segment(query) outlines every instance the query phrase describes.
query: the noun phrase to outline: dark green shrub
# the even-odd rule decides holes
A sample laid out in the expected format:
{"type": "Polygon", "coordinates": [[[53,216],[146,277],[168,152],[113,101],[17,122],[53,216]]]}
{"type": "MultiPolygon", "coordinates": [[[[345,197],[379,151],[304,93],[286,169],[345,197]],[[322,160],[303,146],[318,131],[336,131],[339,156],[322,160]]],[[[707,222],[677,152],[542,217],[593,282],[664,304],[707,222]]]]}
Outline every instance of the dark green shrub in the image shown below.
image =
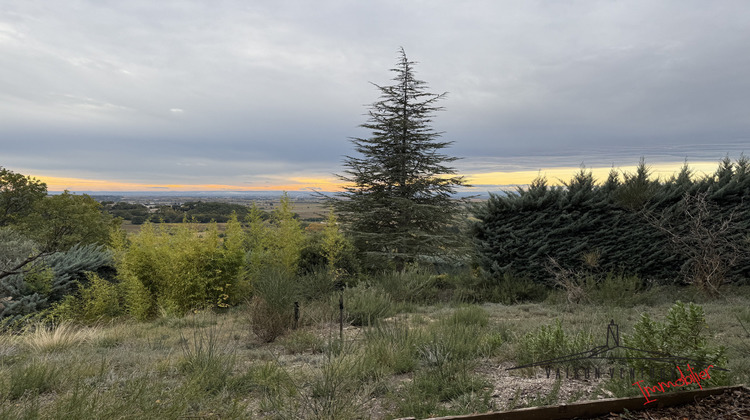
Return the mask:
{"type": "MultiPolygon", "coordinates": [[[[492,195],[488,201],[474,208],[477,220],[473,227],[479,265],[494,275],[510,273],[548,284],[551,276],[544,269],[551,256],[565,269],[575,269],[587,254],[599,253],[598,270],[603,273],[626,273],[668,284],[678,279],[687,263],[692,263],[691,270],[695,271],[695,262],[690,253],[676,248],[672,237],[684,238],[696,229],[689,223],[696,208],[686,207],[682,197],[702,194],[715,210],[704,226],[710,229],[718,221],[731,220],[733,225],[720,242],[727,244],[745,243],[746,232],[750,229],[750,210],[747,204],[750,191],[750,159],[742,157],[734,163],[725,158],[714,175],[698,179],[691,177],[691,171],[686,166],[678,175],[666,180],[654,181],[643,161],[634,174],[612,172],[606,181],[597,185],[590,171],[582,170],[562,187],[549,186],[544,178],[536,179],[528,188],[505,194],[492,195]],[[661,225],[669,227],[668,232],[658,226],[655,220],[661,220],[661,225]]],[[[744,253],[726,270],[726,279],[737,281],[750,277],[750,256],[744,253]]]]}

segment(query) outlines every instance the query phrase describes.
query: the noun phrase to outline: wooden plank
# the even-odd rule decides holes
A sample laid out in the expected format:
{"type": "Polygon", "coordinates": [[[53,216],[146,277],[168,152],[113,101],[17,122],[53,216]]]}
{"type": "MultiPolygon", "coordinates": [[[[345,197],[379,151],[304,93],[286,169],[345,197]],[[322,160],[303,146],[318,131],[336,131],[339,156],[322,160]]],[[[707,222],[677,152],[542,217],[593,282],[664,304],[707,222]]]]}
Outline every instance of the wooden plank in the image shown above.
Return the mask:
{"type": "Polygon", "coordinates": [[[693,402],[695,399],[722,393],[727,390],[742,390],[746,392],[750,392],[749,388],[741,386],[728,386],[691,391],[660,394],[655,402],[644,405],[645,400],[644,396],[624,398],[616,398],[552,406],[527,408],[504,412],[498,412],[457,416],[437,417],[428,420],[561,420],[578,418],[585,418],[602,415],[611,412],[619,413],[626,409],[630,411],[669,407],[693,402]]]}

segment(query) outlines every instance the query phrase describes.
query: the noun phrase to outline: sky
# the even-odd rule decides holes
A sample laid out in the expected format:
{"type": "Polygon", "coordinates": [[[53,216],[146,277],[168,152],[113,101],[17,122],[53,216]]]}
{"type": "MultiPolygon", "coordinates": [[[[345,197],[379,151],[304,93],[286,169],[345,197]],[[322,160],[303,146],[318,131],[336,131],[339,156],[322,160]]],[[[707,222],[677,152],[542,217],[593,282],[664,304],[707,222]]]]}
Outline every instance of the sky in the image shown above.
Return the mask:
{"type": "Polygon", "coordinates": [[[512,184],[527,184],[540,174],[555,183],[585,166],[602,179],[611,168],[631,172],[642,156],[657,176],[667,177],[685,162],[699,172],[712,173],[721,158],[750,154],[750,4],[746,1],[664,0],[600,1],[396,0],[390,1],[178,0],[3,0],[0,4],[0,166],[46,181],[50,190],[93,191],[303,190],[308,189],[336,190],[344,156],[354,154],[350,138],[370,135],[360,124],[366,123],[367,106],[378,99],[377,85],[389,85],[401,46],[416,64],[416,74],[435,93],[447,92],[443,111],[434,116],[433,128],[454,144],[444,152],[460,158],[453,166],[479,191],[493,191],[512,184]]]}

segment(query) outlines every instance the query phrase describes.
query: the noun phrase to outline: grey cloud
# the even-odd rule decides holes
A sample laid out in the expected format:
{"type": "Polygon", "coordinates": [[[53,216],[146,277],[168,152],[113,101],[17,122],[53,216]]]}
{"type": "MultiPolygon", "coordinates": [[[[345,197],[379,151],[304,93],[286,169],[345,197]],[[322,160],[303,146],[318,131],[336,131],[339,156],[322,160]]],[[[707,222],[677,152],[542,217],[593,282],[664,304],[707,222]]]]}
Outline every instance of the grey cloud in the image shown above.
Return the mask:
{"type": "Polygon", "coordinates": [[[325,0],[313,2],[86,1],[48,2],[10,2],[0,13],[0,165],[22,167],[49,174],[83,174],[105,178],[150,180],[244,180],[291,172],[340,172],[341,156],[353,153],[347,137],[368,135],[357,126],[365,121],[366,104],[376,101],[378,93],[368,82],[387,84],[399,45],[417,62],[417,74],[436,92],[449,91],[445,112],[436,115],[434,127],[456,142],[449,151],[465,158],[457,164],[463,170],[505,167],[534,168],[540,160],[568,166],[592,162],[619,162],[641,156],[679,160],[701,158],[740,152],[750,143],[750,60],[745,41],[750,38],[750,10],[743,1],[529,2],[342,2],[325,0]],[[485,157],[514,158],[517,163],[505,163],[485,157]]]}

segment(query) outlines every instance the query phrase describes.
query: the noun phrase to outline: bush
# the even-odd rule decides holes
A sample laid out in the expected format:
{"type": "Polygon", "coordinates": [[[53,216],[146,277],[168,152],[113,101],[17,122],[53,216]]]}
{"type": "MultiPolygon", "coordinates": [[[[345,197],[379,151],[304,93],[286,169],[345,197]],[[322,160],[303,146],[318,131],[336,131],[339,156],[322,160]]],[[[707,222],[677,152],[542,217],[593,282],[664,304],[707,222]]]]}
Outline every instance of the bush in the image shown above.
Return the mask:
{"type": "Polygon", "coordinates": [[[750,225],[750,214],[747,203],[750,192],[750,159],[743,156],[734,163],[725,159],[714,174],[701,179],[693,176],[687,166],[675,177],[665,180],[653,180],[648,167],[641,161],[635,174],[612,172],[604,182],[597,184],[591,172],[583,169],[562,187],[548,185],[546,179],[538,178],[527,188],[501,195],[494,195],[473,210],[477,220],[472,229],[477,249],[477,262],[484,269],[494,274],[514,273],[544,284],[551,277],[543,270],[550,256],[567,268],[576,267],[583,255],[593,253],[601,255],[598,265],[601,272],[625,272],[669,284],[682,272],[706,290],[712,290],[718,281],[747,279],[750,272],[750,254],[737,251],[736,244],[743,244],[750,225]],[[712,211],[701,214],[700,204],[682,198],[702,195],[712,211]],[[654,218],[662,219],[655,226],[654,218]]]}
{"type": "Polygon", "coordinates": [[[69,319],[87,322],[93,322],[98,320],[118,317],[123,314],[121,303],[121,291],[116,284],[110,282],[93,273],[89,273],[88,280],[88,285],[81,287],[78,296],[74,295],[69,295],[60,303],[53,307],[49,316],[54,319],[69,319]]]}
{"type": "Polygon", "coordinates": [[[425,336],[419,331],[411,330],[407,325],[399,323],[387,323],[377,323],[372,327],[364,330],[366,345],[366,359],[371,361],[395,374],[401,374],[414,371],[418,365],[418,346],[425,340],[425,336]]]}
{"type": "MultiPolygon", "coordinates": [[[[563,330],[560,321],[557,319],[554,325],[550,325],[542,326],[538,329],[523,336],[519,341],[516,350],[516,359],[517,365],[524,365],[539,362],[564,356],[580,352],[588,349],[592,347],[593,339],[590,334],[579,332],[572,336],[567,335],[563,330]]],[[[572,367],[577,367],[586,361],[582,361],[571,364],[572,367]]]]}
{"type": "Polygon", "coordinates": [[[295,275],[285,270],[274,268],[268,268],[256,276],[254,287],[254,295],[249,304],[252,331],[262,342],[271,342],[291,328],[294,322],[294,302],[299,302],[299,285],[295,275]]]}
{"type": "Polygon", "coordinates": [[[227,223],[225,239],[219,238],[218,229],[215,224],[210,225],[208,230],[199,235],[191,224],[186,223],[169,230],[163,226],[157,229],[151,224],[145,224],[137,234],[132,236],[130,246],[121,238],[116,241],[117,269],[125,291],[125,307],[131,315],[139,319],[152,317],[161,311],[167,314],[180,316],[194,309],[225,307],[241,301],[239,294],[245,290],[244,261],[244,232],[235,217],[227,223]]]}
{"type": "Polygon", "coordinates": [[[414,264],[408,266],[402,271],[391,270],[381,272],[373,276],[372,283],[376,287],[388,292],[391,296],[395,296],[402,300],[414,303],[421,303],[434,301],[439,291],[438,290],[440,278],[427,268],[414,264]]]}
{"type": "MultiPolygon", "coordinates": [[[[344,308],[348,321],[353,325],[358,326],[371,325],[381,319],[391,316],[395,313],[393,302],[390,295],[377,288],[372,287],[365,283],[361,283],[356,286],[344,290],[344,308]]],[[[331,302],[338,302],[338,296],[334,295],[331,302]]]]}
{"type": "MultiPolygon", "coordinates": [[[[652,321],[648,314],[644,313],[635,325],[633,334],[623,337],[625,345],[632,348],[656,352],[667,355],[683,357],[696,361],[701,364],[700,368],[713,364],[717,367],[727,367],[726,349],[722,346],[716,347],[710,345],[706,333],[708,327],[706,323],[703,308],[692,303],[686,305],[678,300],[670,309],[664,322],[652,321]]],[[[665,363],[646,359],[638,359],[644,356],[643,353],[632,350],[626,350],[629,366],[639,371],[658,371],[665,367],[665,363]]],[[[711,371],[712,384],[716,385],[728,379],[721,371],[711,371]]]]}

